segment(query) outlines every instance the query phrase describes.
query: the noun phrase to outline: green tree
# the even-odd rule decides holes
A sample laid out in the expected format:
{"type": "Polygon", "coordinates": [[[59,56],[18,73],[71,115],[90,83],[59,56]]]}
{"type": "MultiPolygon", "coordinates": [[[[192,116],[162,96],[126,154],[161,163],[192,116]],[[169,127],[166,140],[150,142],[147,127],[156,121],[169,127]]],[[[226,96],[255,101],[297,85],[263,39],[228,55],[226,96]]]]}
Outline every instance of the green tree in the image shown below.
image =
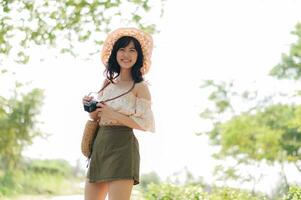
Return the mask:
{"type": "MultiPolygon", "coordinates": [[[[270,164],[280,163],[282,167],[282,172],[284,173],[283,167],[285,163],[293,163],[300,172],[300,164],[301,156],[300,152],[301,144],[301,128],[300,124],[301,118],[300,112],[301,106],[297,105],[273,104],[268,101],[273,97],[267,97],[262,100],[258,100],[255,106],[250,103],[251,107],[244,110],[235,109],[234,99],[236,103],[239,96],[244,103],[248,98],[245,91],[241,94],[231,91],[234,88],[230,87],[225,91],[225,83],[218,84],[211,81],[207,81],[208,86],[215,88],[209,97],[210,101],[214,104],[214,109],[207,108],[201,115],[204,118],[213,119],[214,123],[212,130],[205,133],[209,136],[211,143],[219,146],[220,150],[214,156],[219,159],[225,159],[229,157],[236,159],[236,165],[259,165],[261,161],[265,161],[270,164]]],[[[237,167],[230,167],[225,170],[221,166],[216,169],[223,171],[222,177],[229,179],[230,178],[235,180],[242,179],[246,181],[252,180],[255,183],[260,181],[254,177],[247,176],[243,178],[236,171],[237,167]]],[[[251,95],[250,101],[256,101],[255,95],[251,95]]],[[[283,176],[287,184],[285,173],[283,176]]]]}
{"type": "Polygon", "coordinates": [[[238,159],[241,162],[248,160],[255,160],[259,161],[264,159],[271,162],[278,161],[292,161],[292,162],[300,160],[300,155],[298,155],[298,151],[301,145],[301,132],[297,130],[300,128],[293,123],[297,118],[297,112],[300,107],[296,108],[296,106],[279,104],[277,105],[272,105],[262,110],[263,111],[258,110],[256,114],[244,113],[233,117],[227,121],[217,125],[215,130],[209,133],[212,139],[216,140],[217,144],[221,145],[221,153],[224,155],[231,155],[238,159]],[[240,157],[241,153],[245,156],[240,157]]]}
{"type": "Polygon", "coordinates": [[[17,84],[12,96],[9,98],[0,97],[0,164],[0,169],[9,170],[17,168],[20,160],[22,151],[26,146],[31,144],[34,137],[40,136],[42,134],[36,127],[38,122],[36,118],[40,111],[40,108],[42,104],[43,95],[43,91],[39,89],[34,89],[27,93],[21,93],[21,84],[17,84]]]}
{"type": "MultiPolygon", "coordinates": [[[[213,128],[206,133],[209,137],[212,144],[220,146],[220,151],[214,155],[217,158],[223,159],[230,157],[236,159],[236,165],[245,164],[250,165],[259,165],[262,160],[272,165],[277,163],[281,164],[283,177],[286,183],[286,189],[288,185],[284,171],[284,164],[289,163],[293,163],[301,174],[301,106],[297,102],[299,95],[286,93],[287,94],[268,94],[263,97],[258,95],[258,91],[247,91],[239,92],[234,89],[235,83],[231,81],[227,82],[217,83],[212,80],[205,80],[201,88],[211,90],[208,98],[211,103],[200,115],[203,118],[213,120],[213,128]],[[285,104],[276,101],[281,95],[296,103],[285,104]]],[[[299,37],[296,43],[292,44],[289,54],[282,54],[282,62],[271,70],[270,75],[280,79],[290,79],[299,80],[301,77],[301,24],[297,24],[296,29],[293,34],[299,37]]],[[[223,171],[227,176],[237,180],[241,175],[236,173],[236,166],[223,171]]],[[[253,178],[246,177],[245,180],[259,181],[253,178]]],[[[294,82],[291,84],[298,84],[298,82],[294,82]]],[[[219,170],[225,170],[218,167],[219,170]]]]}
{"type": "MultiPolygon", "coordinates": [[[[282,56],[281,62],[277,65],[270,71],[270,75],[280,80],[286,79],[289,80],[296,80],[291,84],[296,84],[300,83],[301,77],[301,23],[299,23],[295,26],[295,30],[291,32],[296,38],[295,43],[291,44],[290,48],[289,53],[283,53],[282,56]]],[[[286,147],[287,151],[292,152],[295,156],[289,158],[290,160],[294,160],[296,162],[301,162],[300,160],[301,155],[300,151],[301,147],[300,141],[301,123],[301,108],[300,107],[295,111],[296,116],[295,120],[292,121],[290,125],[297,128],[293,130],[292,129],[289,135],[287,135],[285,139],[288,139],[290,142],[284,145],[286,147]],[[295,159],[298,158],[298,160],[295,159]]],[[[301,91],[299,90],[295,92],[295,96],[301,96],[301,91]]],[[[301,165],[295,165],[301,173],[301,165]]]]}

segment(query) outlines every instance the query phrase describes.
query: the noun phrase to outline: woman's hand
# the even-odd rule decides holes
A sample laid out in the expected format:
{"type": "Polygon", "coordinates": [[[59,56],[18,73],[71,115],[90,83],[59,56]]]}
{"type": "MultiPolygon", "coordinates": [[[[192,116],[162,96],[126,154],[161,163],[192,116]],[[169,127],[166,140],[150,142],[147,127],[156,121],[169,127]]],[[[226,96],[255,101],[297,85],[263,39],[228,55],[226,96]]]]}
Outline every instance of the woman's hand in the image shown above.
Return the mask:
{"type": "Polygon", "coordinates": [[[93,99],[93,97],[91,96],[87,96],[87,95],[83,97],[82,102],[83,104],[87,103],[93,99]]]}
{"type": "MultiPolygon", "coordinates": [[[[90,118],[94,120],[92,121],[99,121],[98,112],[96,109],[95,111],[94,111],[90,113],[89,114],[90,118]]],[[[82,103],[85,104],[91,101],[93,98],[92,96],[84,96],[82,100],[82,103]]]]}
{"type": "Polygon", "coordinates": [[[105,103],[103,102],[101,102],[97,104],[97,108],[98,107],[96,111],[98,111],[98,117],[102,118],[103,117],[107,118],[105,119],[117,120],[118,122],[119,114],[119,113],[105,103]]]}

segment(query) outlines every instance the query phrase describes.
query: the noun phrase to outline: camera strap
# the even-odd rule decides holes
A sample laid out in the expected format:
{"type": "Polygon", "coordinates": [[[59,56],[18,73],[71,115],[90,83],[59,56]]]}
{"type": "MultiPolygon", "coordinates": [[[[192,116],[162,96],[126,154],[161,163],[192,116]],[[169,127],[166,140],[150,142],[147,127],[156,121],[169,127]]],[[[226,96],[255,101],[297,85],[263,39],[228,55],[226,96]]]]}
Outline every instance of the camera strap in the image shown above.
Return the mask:
{"type": "Polygon", "coordinates": [[[96,93],[98,93],[102,92],[110,83],[110,82],[107,78],[104,82],[104,86],[96,93]]]}
{"type": "MultiPolygon", "coordinates": [[[[131,88],[127,91],[115,97],[107,99],[101,102],[106,102],[114,100],[118,98],[127,94],[132,91],[135,85],[135,82],[133,82],[133,84],[131,88]]],[[[100,89],[98,93],[102,92],[111,82],[110,81],[106,79],[105,83],[102,89],[100,89]]]]}

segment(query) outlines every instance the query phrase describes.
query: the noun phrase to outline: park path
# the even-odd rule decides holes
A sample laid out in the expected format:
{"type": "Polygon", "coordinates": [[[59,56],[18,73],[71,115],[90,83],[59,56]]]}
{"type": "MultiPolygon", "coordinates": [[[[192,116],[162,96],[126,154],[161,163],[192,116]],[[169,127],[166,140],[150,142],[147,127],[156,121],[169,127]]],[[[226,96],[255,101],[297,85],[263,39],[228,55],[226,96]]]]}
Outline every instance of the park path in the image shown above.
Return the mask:
{"type": "MultiPolygon", "coordinates": [[[[46,199],[44,200],[84,200],[84,196],[82,195],[69,195],[67,196],[58,196],[46,199]]],[[[139,191],[133,190],[131,200],[143,200],[139,191]]],[[[107,197],[106,200],[108,199],[107,197]]]]}
{"type": "Polygon", "coordinates": [[[82,195],[71,195],[67,196],[61,196],[53,197],[49,199],[46,200],[83,200],[84,198],[84,196],[82,195]]]}

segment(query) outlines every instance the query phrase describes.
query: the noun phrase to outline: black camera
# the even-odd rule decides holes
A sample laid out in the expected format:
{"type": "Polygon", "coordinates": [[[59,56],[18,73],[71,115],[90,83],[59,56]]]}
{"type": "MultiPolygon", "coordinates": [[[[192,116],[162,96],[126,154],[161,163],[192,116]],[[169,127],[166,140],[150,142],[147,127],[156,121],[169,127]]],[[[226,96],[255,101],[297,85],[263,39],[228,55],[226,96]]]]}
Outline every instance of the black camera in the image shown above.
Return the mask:
{"type": "Polygon", "coordinates": [[[91,112],[95,111],[97,108],[97,104],[100,102],[93,100],[90,101],[85,103],[84,104],[84,110],[90,113],[91,112]]]}

